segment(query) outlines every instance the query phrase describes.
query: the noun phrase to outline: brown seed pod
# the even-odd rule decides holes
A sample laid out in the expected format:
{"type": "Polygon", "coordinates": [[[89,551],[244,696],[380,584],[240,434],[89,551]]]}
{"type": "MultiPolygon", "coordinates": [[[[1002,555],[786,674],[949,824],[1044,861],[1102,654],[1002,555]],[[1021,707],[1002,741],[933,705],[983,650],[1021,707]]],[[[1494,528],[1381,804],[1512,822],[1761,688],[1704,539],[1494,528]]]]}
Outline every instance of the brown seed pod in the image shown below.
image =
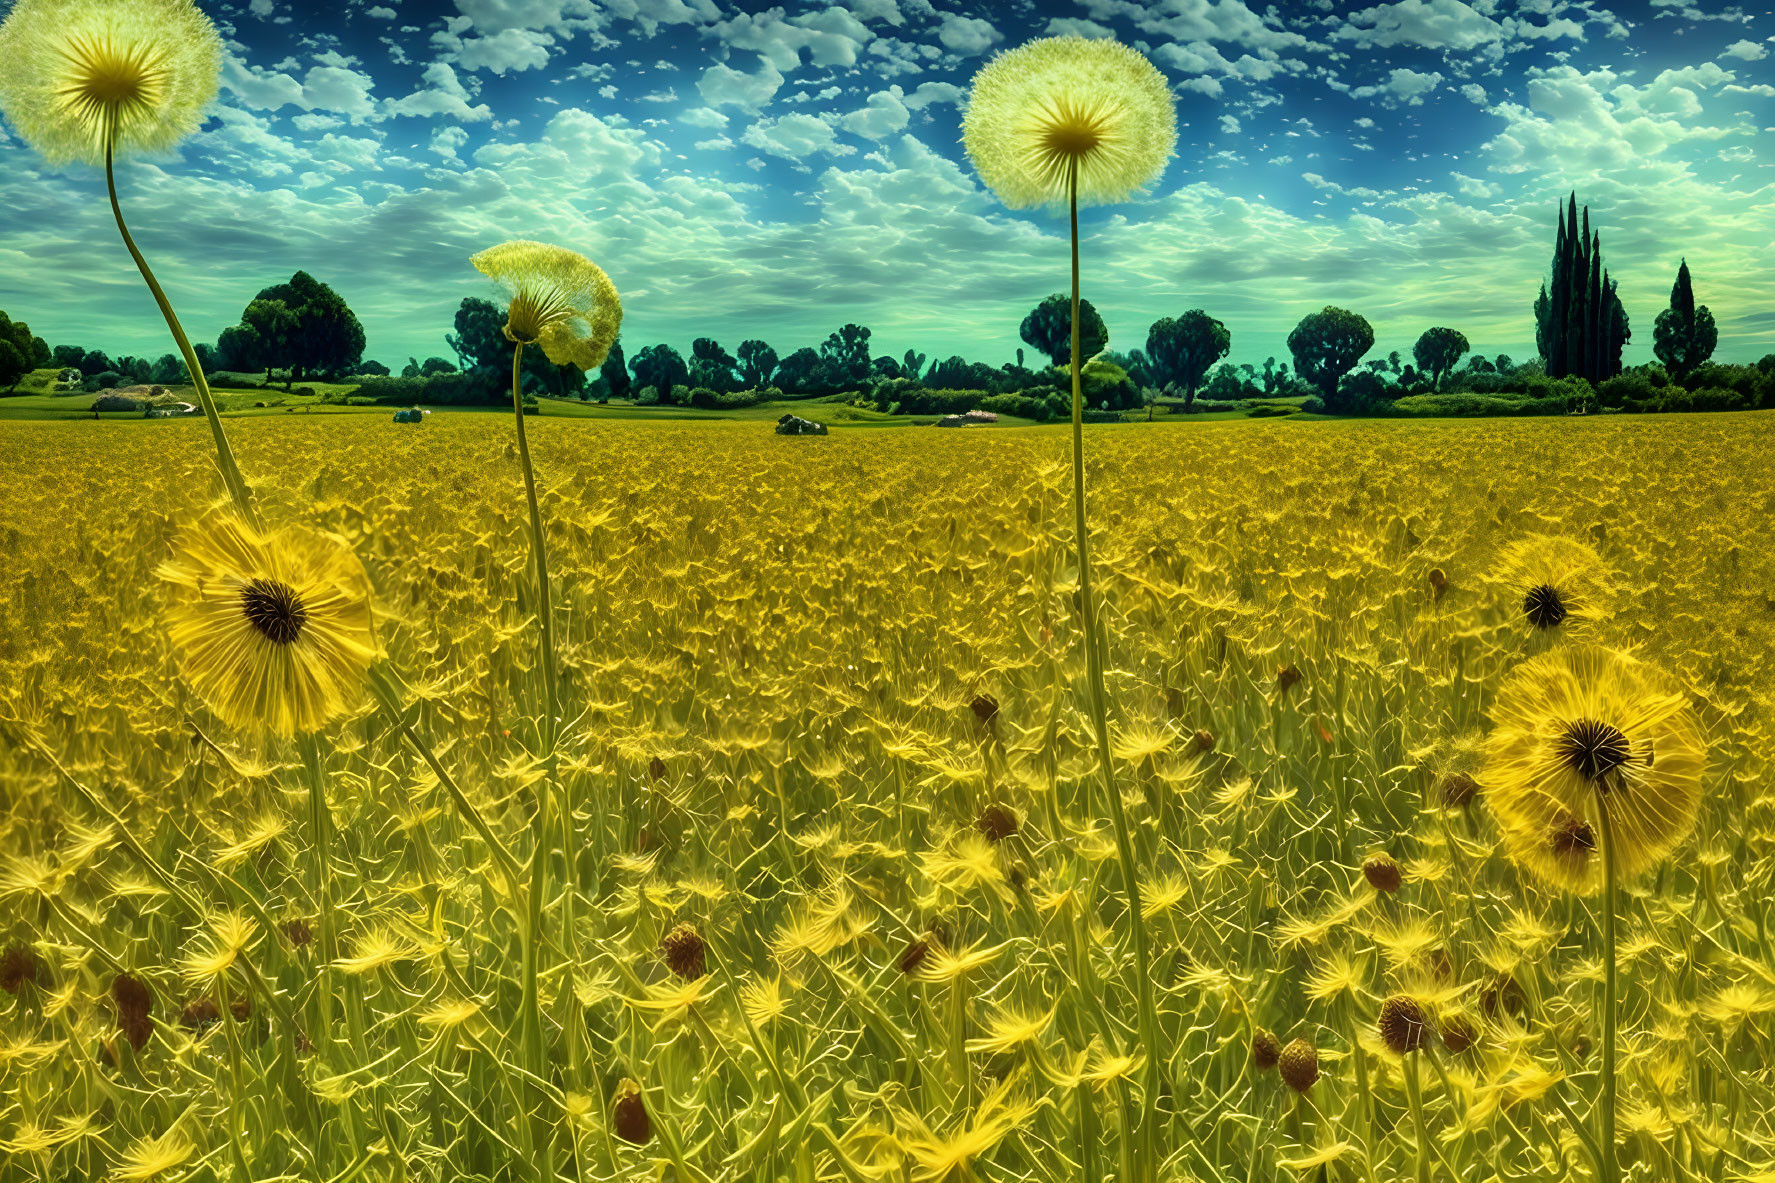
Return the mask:
{"type": "Polygon", "coordinates": [[[1475,779],[1470,775],[1465,773],[1454,773],[1442,778],[1439,787],[1442,804],[1446,808],[1464,808],[1478,795],[1480,787],[1475,779]]]}
{"type": "Polygon", "coordinates": [[[898,959],[897,965],[902,974],[911,975],[926,961],[932,950],[932,943],[927,936],[919,936],[911,940],[898,959]]]}
{"type": "Polygon", "coordinates": [[[989,694],[982,693],[973,696],[969,704],[970,709],[978,721],[982,724],[990,724],[995,720],[999,712],[1000,705],[997,699],[989,694]]]}
{"type": "Polygon", "coordinates": [[[1363,874],[1368,883],[1379,893],[1390,894],[1398,891],[1402,884],[1402,872],[1396,861],[1387,853],[1381,852],[1367,856],[1362,867],[1363,874]]]}
{"type": "Polygon", "coordinates": [[[1471,1021],[1459,1014],[1447,1017],[1441,1024],[1442,1039],[1445,1047],[1451,1054],[1460,1054],[1477,1043],[1478,1033],[1471,1021]]]}
{"type": "Polygon", "coordinates": [[[666,775],[667,769],[663,760],[659,756],[655,756],[650,760],[648,771],[651,779],[657,781],[666,775]]]}
{"type": "Polygon", "coordinates": [[[1267,1071],[1277,1066],[1282,1050],[1278,1038],[1270,1030],[1259,1028],[1253,1037],[1251,1043],[1252,1064],[1259,1071],[1267,1071]]]}
{"type": "Polygon", "coordinates": [[[1424,1042],[1427,1019],[1422,1007],[1416,1000],[1406,995],[1392,995],[1383,1002],[1379,1013],[1378,1028],[1382,1039],[1392,1051],[1401,1055],[1420,1050],[1424,1042]]]}
{"type": "Polygon", "coordinates": [[[1276,687],[1278,694],[1284,695],[1303,680],[1303,675],[1294,664],[1285,664],[1279,668],[1276,677],[1276,687]]]}
{"type": "Polygon", "coordinates": [[[641,1086],[632,1079],[623,1078],[617,1087],[613,1101],[612,1121],[614,1132],[625,1141],[634,1145],[644,1145],[651,1140],[652,1134],[651,1120],[646,1107],[641,1086]]]}
{"type": "Polygon", "coordinates": [[[313,935],[312,927],[306,919],[298,917],[288,921],[285,926],[285,934],[292,947],[300,949],[305,947],[311,942],[313,935]]]}
{"type": "Polygon", "coordinates": [[[1319,1078],[1319,1059],[1316,1047],[1307,1039],[1297,1038],[1283,1048],[1278,1059],[1278,1070],[1283,1081],[1297,1093],[1304,1093],[1311,1089],[1319,1078]]]}
{"type": "Polygon", "coordinates": [[[34,952],[29,947],[12,944],[0,958],[0,988],[16,996],[25,981],[35,983],[38,978],[39,962],[34,952]]]}
{"type": "Polygon", "coordinates": [[[1440,601],[1448,591],[1449,583],[1447,575],[1441,568],[1432,568],[1428,576],[1428,581],[1432,589],[1435,601],[1440,601]]]}
{"type": "Polygon", "coordinates": [[[110,991],[117,1011],[119,1027],[136,1050],[141,1050],[149,1040],[153,1027],[150,1015],[153,999],[152,993],[148,985],[135,976],[126,973],[115,976],[110,991]]]}
{"type": "Polygon", "coordinates": [[[990,841],[996,843],[1017,834],[1020,828],[1020,822],[1015,812],[1008,807],[1000,804],[991,804],[984,808],[976,821],[976,829],[990,841]]]}
{"type": "Polygon", "coordinates": [[[1206,729],[1198,729],[1194,734],[1192,741],[1192,749],[1194,753],[1203,754],[1213,751],[1216,743],[1216,737],[1212,732],[1206,729]]]}
{"type": "Polygon", "coordinates": [[[667,965],[675,975],[686,981],[693,981],[704,975],[706,946],[703,939],[694,927],[687,923],[679,923],[662,938],[661,945],[667,965]]]}

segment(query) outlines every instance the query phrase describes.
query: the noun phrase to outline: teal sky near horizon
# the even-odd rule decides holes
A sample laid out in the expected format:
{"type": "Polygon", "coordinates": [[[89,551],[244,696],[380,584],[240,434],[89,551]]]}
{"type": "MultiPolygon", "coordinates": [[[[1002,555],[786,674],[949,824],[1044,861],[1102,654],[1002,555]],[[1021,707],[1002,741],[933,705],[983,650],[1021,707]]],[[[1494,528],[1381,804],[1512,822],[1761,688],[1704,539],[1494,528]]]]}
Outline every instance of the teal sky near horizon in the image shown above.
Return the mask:
{"type": "MultiPolygon", "coordinates": [[[[462,297],[493,294],[466,260],[476,250],[513,237],[559,242],[598,260],[624,294],[624,346],[762,337],[785,355],[850,320],[873,328],[875,352],[1010,360],[1022,315],[1068,276],[1064,216],[1004,210],[977,182],[959,146],[959,114],[972,73],[994,52],[1055,31],[1115,36],[1146,51],[1173,84],[1180,115],[1178,156],[1149,195],[1084,216],[1084,290],[1108,320],[1112,349],[1141,347],[1151,320],[1200,306],[1229,324],[1235,362],[1287,359],[1285,336],[1301,315],[1332,303],[1362,312],[1377,328],[1376,354],[1403,352],[1433,323],[1460,328],[1482,352],[1534,356],[1531,306],[1551,252],[1556,204],[1572,189],[1588,205],[1633,324],[1628,362],[1651,360],[1652,325],[1684,256],[1720,325],[1719,359],[1745,362],[1775,351],[1775,12],[1705,0],[1414,0],[1248,5],[1237,0],[866,0],[773,6],[717,0],[357,0],[328,5],[199,0],[228,43],[222,91],[203,129],[170,157],[126,161],[118,174],[125,212],[195,339],[213,340],[258,289],[303,268],[341,292],[365,323],[369,356],[398,369],[408,356],[451,356],[443,340],[462,297]]],[[[114,230],[99,171],[51,168],[0,126],[0,307],[52,342],[159,357],[172,345],[114,230]]]]}

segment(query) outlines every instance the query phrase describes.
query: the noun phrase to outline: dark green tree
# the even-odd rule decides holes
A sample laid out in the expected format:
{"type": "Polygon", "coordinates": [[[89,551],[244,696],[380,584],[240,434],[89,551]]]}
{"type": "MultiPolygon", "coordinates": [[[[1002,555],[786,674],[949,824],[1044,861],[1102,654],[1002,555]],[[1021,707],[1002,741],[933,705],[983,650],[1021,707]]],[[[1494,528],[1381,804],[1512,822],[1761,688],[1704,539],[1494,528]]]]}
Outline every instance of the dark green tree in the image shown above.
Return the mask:
{"type": "Polygon", "coordinates": [[[1620,372],[1622,350],[1631,336],[1627,315],[1618,297],[1616,285],[1603,265],[1599,234],[1592,229],[1587,206],[1580,212],[1573,192],[1560,210],[1550,281],[1544,282],[1535,304],[1537,346],[1549,377],[1581,376],[1595,384],[1620,372]]]}
{"type": "Polygon", "coordinates": [[[612,343],[612,347],[601,367],[600,374],[604,380],[609,397],[627,399],[631,391],[631,383],[622,346],[619,339],[612,343]]]}
{"type": "Polygon", "coordinates": [[[644,387],[651,386],[656,388],[661,403],[671,403],[673,387],[688,385],[689,370],[681,354],[669,345],[661,343],[645,347],[637,352],[630,364],[636,385],[644,387]]]}
{"type": "Polygon", "coordinates": [[[785,390],[801,393],[814,393],[831,388],[829,368],[815,349],[804,346],[780,361],[776,374],[776,384],[785,390]]]}
{"type": "Polygon", "coordinates": [[[41,339],[33,336],[26,322],[11,320],[6,313],[0,311],[0,383],[10,394],[22,379],[36,368],[50,364],[54,354],[44,345],[39,349],[41,339]]]}
{"type": "Polygon", "coordinates": [[[1190,408],[1199,388],[1210,368],[1226,356],[1230,350],[1231,336],[1225,325],[1202,310],[1196,308],[1176,317],[1161,318],[1150,326],[1146,344],[1145,356],[1155,384],[1162,386],[1180,385],[1184,389],[1186,411],[1190,408]]]}
{"type": "Polygon", "coordinates": [[[1344,413],[1347,409],[1339,398],[1339,382],[1374,344],[1374,331],[1366,318],[1347,310],[1328,306],[1322,310],[1305,317],[1289,335],[1288,344],[1294,359],[1295,371],[1300,377],[1318,388],[1329,413],[1344,413]]]}
{"type": "MultiPolygon", "coordinates": [[[[505,311],[492,302],[481,298],[470,297],[462,300],[453,320],[454,332],[445,335],[446,343],[457,356],[459,369],[465,372],[479,370],[498,370],[509,371],[512,346],[503,336],[505,311]]],[[[542,351],[527,349],[526,353],[542,351]]]]}
{"type": "Polygon", "coordinates": [[[1423,333],[1413,347],[1413,355],[1419,369],[1431,375],[1434,388],[1439,391],[1443,379],[1470,349],[1469,341],[1462,332],[1448,327],[1432,327],[1423,333]]]}
{"type": "Polygon", "coordinates": [[[856,387],[870,376],[872,360],[869,344],[872,330],[855,324],[847,324],[828,336],[820,348],[820,356],[827,368],[827,381],[839,388],[856,387]]]}
{"type": "Polygon", "coordinates": [[[361,362],[358,368],[358,373],[369,376],[388,376],[390,372],[387,366],[373,359],[361,362]]]}
{"type": "MultiPolygon", "coordinates": [[[[1057,367],[1071,365],[1071,297],[1064,293],[1057,293],[1045,299],[1025,317],[1020,327],[1020,336],[1028,345],[1049,357],[1051,364],[1057,367]]],[[[1081,348],[1086,361],[1106,348],[1109,338],[1107,327],[1089,300],[1080,299],[1081,330],[1081,348]]]]}
{"type": "Polygon", "coordinates": [[[750,389],[761,389],[770,385],[778,366],[779,358],[776,350],[763,340],[747,339],[740,344],[737,351],[742,383],[750,389]]]}
{"type": "MultiPolygon", "coordinates": [[[[295,379],[351,373],[361,360],[367,339],[358,318],[335,291],[303,271],[297,271],[289,281],[262,289],[252,302],[280,302],[295,320],[272,336],[261,331],[258,346],[267,368],[283,367],[287,390],[295,379]]],[[[243,313],[242,323],[249,323],[249,317],[243,313]]]]}
{"type": "Polygon", "coordinates": [[[692,355],[688,366],[690,374],[689,385],[721,392],[731,391],[736,388],[735,373],[738,363],[734,356],[712,338],[700,337],[692,342],[692,355]]]}
{"type": "Polygon", "coordinates": [[[1690,271],[1684,258],[1672,290],[1669,307],[1657,316],[1654,333],[1654,353],[1673,379],[1681,381],[1710,358],[1718,343],[1718,331],[1713,315],[1707,306],[1696,304],[1690,271]]]}
{"type": "MultiPolygon", "coordinates": [[[[927,360],[927,355],[909,348],[902,357],[901,364],[904,377],[916,381],[922,377],[927,360]]],[[[1022,364],[1021,353],[1020,349],[1018,365],[1022,364]]]]}

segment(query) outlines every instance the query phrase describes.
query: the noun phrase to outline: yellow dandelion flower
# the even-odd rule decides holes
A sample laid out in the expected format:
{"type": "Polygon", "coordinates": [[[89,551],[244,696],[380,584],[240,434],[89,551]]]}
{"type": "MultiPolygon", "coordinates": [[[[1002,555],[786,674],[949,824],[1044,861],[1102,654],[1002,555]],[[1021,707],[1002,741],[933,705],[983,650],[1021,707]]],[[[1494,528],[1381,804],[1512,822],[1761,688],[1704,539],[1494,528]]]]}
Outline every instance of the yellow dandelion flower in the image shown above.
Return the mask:
{"type": "Polygon", "coordinates": [[[1010,1052],[1025,1044],[1038,1042],[1052,1023],[1056,1013],[1054,1008],[1041,1012],[1014,1004],[996,1008],[986,1019],[987,1035],[966,1041],[965,1050],[974,1054],[993,1054],[1010,1052]]]}
{"type": "Polygon", "coordinates": [[[1325,1146],[1304,1156],[1277,1159],[1277,1165],[1285,1169],[1303,1173],[1336,1161],[1354,1148],[1354,1144],[1346,1141],[1339,1141],[1325,1146]]]}
{"type": "Polygon", "coordinates": [[[252,944],[257,934],[257,926],[252,920],[238,913],[224,913],[213,921],[206,942],[186,955],[182,968],[184,976],[193,983],[204,984],[222,977],[233,965],[241,952],[252,944]]]}
{"type": "Polygon", "coordinates": [[[1081,206],[1121,201],[1155,181],[1172,155],[1177,137],[1174,104],[1165,77],[1138,51],[1114,41],[1069,35],[1035,40],[998,55],[975,76],[962,128],[965,149],[983,181],[1006,205],[1017,209],[1068,201],[1070,181],[1076,176],[1077,199],[1081,206]]]}
{"type": "Polygon", "coordinates": [[[1602,860],[1596,857],[1604,823],[1614,843],[1619,875],[1630,879],[1657,865],[1688,837],[1698,817],[1705,750],[1699,724],[1681,689],[1655,668],[1609,649],[1579,645],[1535,658],[1513,672],[1500,690],[1492,711],[1494,728],[1488,742],[1487,799],[1498,819],[1510,857],[1548,884],[1589,895],[1602,886],[1602,860]]]}
{"type": "Polygon", "coordinates": [[[1021,1075],[1007,1079],[992,1090],[981,1102],[969,1122],[945,1135],[937,1135],[915,1114],[900,1112],[898,1123],[904,1130],[897,1136],[901,1147],[916,1167],[912,1177],[920,1183],[940,1183],[953,1177],[968,1177],[969,1164],[990,1152],[1009,1135],[1026,1123],[1040,1105],[1021,1095],[1021,1075]]]}
{"type": "Polygon", "coordinates": [[[1607,569],[1593,547],[1567,538],[1534,534],[1515,541],[1502,553],[1495,580],[1509,599],[1511,609],[1527,627],[1538,632],[1569,632],[1607,617],[1615,592],[1607,569]]]}
{"type": "Polygon", "coordinates": [[[19,0],[0,28],[0,109],[24,139],[52,163],[103,163],[108,151],[166,150],[197,129],[218,89],[222,61],[222,42],[212,22],[188,0],[19,0]]]}
{"type": "Polygon", "coordinates": [[[788,1001],[783,992],[781,976],[768,979],[759,979],[748,982],[741,986],[739,992],[742,1005],[746,1014],[756,1026],[765,1027],[779,1019],[788,1009],[788,1001]]]}
{"type": "Polygon", "coordinates": [[[932,981],[956,981],[991,963],[1010,942],[988,947],[981,941],[955,952],[940,947],[932,950],[931,955],[919,966],[918,977],[932,981]]]}
{"type": "Polygon", "coordinates": [[[505,288],[510,298],[505,336],[517,344],[538,344],[555,365],[573,364],[586,371],[601,365],[618,334],[623,313],[617,290],[604,271],[585,257],[565,248],[518,239],[483,251],[471,257],[471,264],[505,288]]]}
{"type": "Polygon", "coordinates": [[[143,1138],[132,1143],[123,1153],[113,1172],[115,1178],[132,1183],[143,1183],[178,1167],[187,1161],[196,1151],[195,1144],[175,1129],[158,1138],[143,1138]]]}
{"type": "Polygon", "coordinates": [[[335,967],[352,974],[368,974],[399,961],[412,959],[420,955],[421,951],[413,942],[386,928],[374,928],[360,935],[355,942],[353,956],[341,958],[335,963],[335,967]]]}
{"type": "Polygon", "coordinates": [[[185,679],[219,717],[233,727],[265,729],[283,736],[317,731],[355,705],[375,649],[369,580],[360,561],[341,538],[291,528],[265,534],[230,516],[219,515],[185,530],[175,542],[173,556],[157,573],[175,589],[176,602],[169,613],[168,635],[185,679]]]}

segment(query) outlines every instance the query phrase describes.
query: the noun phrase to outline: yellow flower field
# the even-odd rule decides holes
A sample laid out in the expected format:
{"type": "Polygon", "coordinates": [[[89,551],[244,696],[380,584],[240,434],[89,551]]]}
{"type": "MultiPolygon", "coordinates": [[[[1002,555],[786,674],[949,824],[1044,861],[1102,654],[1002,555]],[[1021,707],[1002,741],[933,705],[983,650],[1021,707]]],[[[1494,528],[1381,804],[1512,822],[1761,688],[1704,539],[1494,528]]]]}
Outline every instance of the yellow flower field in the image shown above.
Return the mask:
{"type": "Polygon", "coordinates": [[[229,419],[227,430],[268,521],[330,532],[369,572],[380,655],[347,717],[303,742],[232,728],[203,704],[173,650],[175,539],[227,498],[200,424],[0,423],[0,1059],[0,1179],[528,1179],[539,1161],[565,1180],[1129,1180],[1594,1178],[1604,970],[1594,842],[1578,818],[1520,867],[1509,847],[1539,841],[1548,799],[1511,780],[1503,825],[1487,801],[1499,748],[1535,743],[1523,666],[1609,648],[1663,673],[1622,675],[1621,697],[1679,688],[1675,748],[1587,748],[1594,784],[1621,762],[1692,784],[1688,744],[1705,753],[1698,798],[1650,821],[1618,902],[1620,1168],[1630,1180],[1769,1178],[1775,1156],[1775,962],[1769,943],[1775,495],[1764,415],[1443,422],[1258,422],[1087,428],[1086,462],[1117,787],[1132,829],[1141,914],[1130,915],[1085,702],[1066,432],[843,429],[821,439],[776,438],[765,424],[528,420],[554,583],[560,738],[548,757],[523,484],[509,420],[465,412],[404,428],[377,416],[229,419]],[[1137,926],[1150,942],[1160,1047],[1141,1040],[1132,946],[1137,926]],[[526,949],[525,895],[540,882],[540,944],[526,949]],[[528,957],[542,1021],[523,1022],[528,957]]]}

